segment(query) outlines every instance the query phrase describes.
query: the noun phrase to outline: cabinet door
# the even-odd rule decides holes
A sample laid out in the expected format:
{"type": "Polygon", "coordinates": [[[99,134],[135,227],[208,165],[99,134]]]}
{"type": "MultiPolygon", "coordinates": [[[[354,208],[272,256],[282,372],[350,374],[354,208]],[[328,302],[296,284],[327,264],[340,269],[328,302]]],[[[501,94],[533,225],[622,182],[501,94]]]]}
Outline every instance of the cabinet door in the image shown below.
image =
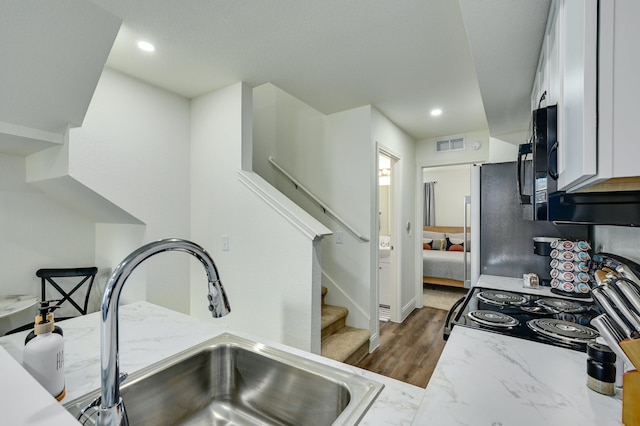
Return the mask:
{"type": "Polygon", "coordinates": [[[547,105],[548,82],[547,63],[547,50],[543,49],[540,56],[533,89],[531,103],[531,109],[534,110],[547,105]]]}
{"type": "Polygon", "coordinates": [[[391,306],[391,266],[389,262],[379,262],[379,305],[391,306]]]}
{"type": "Polygon", "coordinates": [[[547,79],[548,81],[547,105],[557,105],[560,101],[561,75],[559,51],[559,33],[558,18],[560,1],[554,1],[551,6],[545,36],[545,42],[547,62],[547,79]]]}
{"type": "Polygon", "coordinates": [[[638,125],[640,114],[640,81],[637,74],[640,67],[640,49],[638,45],[640,38],[640,27],[637,22],[640,15],[640,2],[636,0],[618,0],[600,3],[599,29],[599,105],[598,176],[599,180],[621,177],[633,177],[640,176],[638,161],[640,157],[640,145],[637,141],[638,125]]]}
{"type": "Polygon", "coordinates": [[[561,84],[558,117],[558,139],[559,145],[558,156],[559,170],[558,189],[568,189],[597,173],[597,124],[596,120],[597,60],[597,0],[562,0],[558,18],[560,40],[558,45],[561,71],[561,84]]]}

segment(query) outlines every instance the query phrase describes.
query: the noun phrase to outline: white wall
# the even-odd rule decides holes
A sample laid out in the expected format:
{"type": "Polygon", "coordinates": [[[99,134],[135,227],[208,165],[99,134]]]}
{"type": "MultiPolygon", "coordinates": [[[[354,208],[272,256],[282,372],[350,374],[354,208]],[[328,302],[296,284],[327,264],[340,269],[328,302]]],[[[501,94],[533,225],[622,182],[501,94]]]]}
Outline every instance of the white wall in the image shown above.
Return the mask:
{"type": "MultiPolygon", "coordinates": [[[[421,225],[416,223],[415,208],[415,166],[416,146],[415,141],[376,109],[372,107],[371,134],[371,157],[373,161],[369,166],[373,172],[370,179],[374,192],[378,182],[375,161],[378,154],[376,144],[398,158],[393,170],[394,187],[393,202],[395,228],[392,233],[396,258],[400,259],[394,272],[397,284],[397,291],[396,298],[399,302],[400,312],[392,312],[392,321],[402,321],[412,312],[415,307],[422,305],[421,290],[419,303],[416,299],[417,295],[417,288],[415,262],[416,244],[414,236],[421,230],[421,225]]],[[[374,269],[377,264],[378,249],[376,244],[372,251],[374,269]]],[[[377,223],[374,217],[372,223],[374,235],[377,229],[377,223]]],[[[372,216],[377,214],[376,204],[372,204],[372,216]]],[[[378,309],[374,302],[372,310],[378,309]]],[[[378,318],[373,318],[376,323],[378,318]]]]}
{"type": "Polygon", "coordinates": [[[280,165],[353,226],[362,234],[370,237],[370,218],[371,192],[368,186],[371,172],[367,167],[370,159],[369,144],[370,109],[365,107],[332,115],[328,117],[273,85],[266,84],[253,89],[254,108],[254,119],[253,170],[334,232],[342,232],[344,239],[343,244],[336,244],[335,236],[324,238],[321,244],[322,252],[323,285],[328,286],[327,303],[346,306],[350,311],[347,321],[348,325],[361,328],[369,328],[370,319],[369,308],[371,290],[370,249],[371,243],[363,243],[328,215],[322,212],[318,205],[300,191],[268,162],[268,157],[272,155],[280,165]],[[366,158],[367,168],[362,164],[366,158]]]}
{"type": "MultiPolygon", "coordinates": [[[[489,156],[487,162],[490,163],[499,163],[506,162],[517,161],[518,149],[518,145],[495,138],[491,137],[490,140],[490,149],[489,156]]],[[[525,141],[521,142],[525,144],[525,141]]]]}
{"type": "MultiPolygon", "coordinates": [[[[243,148],[251,143],[251,94],[251,89],[239,83],[195,99],[191,102],[191,195],[191,235],[209,250],[218,266],[222,282],[229,297],[231,312],[227,317],[216,319],[216,323],[316,353],[320,352],[320,285],[318,265],[318,242],[311,239],[255,194],[237,178],[243,163],[243,148]],[[223,251],[220,244],[223,234],[229,237],[229,251],[223,251]]],[[[206,277],[202,267],[193,260],[191,268],[191,314],[210,319],[206,299],[206,277]]],[[[242,172],[261,185],[267,185],[261,178],[250,172],[242,172]]]]}
{"type": "MultiPolygon", "coordinates": [[[[129,253],[144,243],[167,237],[189,238],[190,177],[189,138],[189,104],[188,100],[109,69],[104,69],[82,127],[69,131],[69,175],[142,221],[146,225],[143,232],[138,229],[128,233],[127,226],[105,232],[105,228],[99,228],[96,246],[102,269],[113,268],[129,253]]],[[[149,301],[185,313],[189,313],[189,271],[188,256],[182,253],[163,253],[148,260],[134,272],[122,295],[124,303],[145,298],[149,301]]]]}
{"type": "Polygon", "coordinates": [[[640,240],[640,229],[635,227],[613,226],[594,226],[594,245],[593,249],[597,252],[603,252],[617,254],[640,264],[640,253],[638,249],[638,243],[640,240]]]}
{"type": "Polygon", "coordinates": [[[438,182],[434,185],[435,213],[435,226],[464,226],[464,216],[463,201],[465,196],[470,195],[470,165],[465,165],[434,167],[423,169],[423,182],[435,181],[438,182]]]}
{"type": "Polygon", "coordinates": [[[25,157],[5,154],[0,154],[0,290],[1,294],[25,294],[40,295],[40,280],[34,274],[40,268],[84,267],[94,265],[95,229],[93,221],[62,204],[26,183],[25,157]]]}
{"type": "Polygon", "coordinates": [[[391,214],[390,210],[391,206],[391,196],[390,185],[386,184],[387,185],[379,185],[379,220],[380,224],[379,235],[382,236],[391,236],[390,222],[391,224],[391,214]]]}
{"type": "MultiPolygon", "coordinates": [[[[379,112],[367,106],[337,113],[326,116],[271,84],[267,84],[254,89],[254,170],[337,234],[342,233],[344,241],[338,245],[336,235],[324,239],[322,243],[323,284],[328,287],[327,303],[345,306],[349,309],[348,325],[368,329],[372,332],[372,346],[376,345],[378,327],[377,310],[377,280],[378,202],[376,195],[378,184],[376,164],[378,142],[402,158],[398,180],[398,227],[403,229],[407,222],[414,224],[414,182],[415,152],[414,141],[379,112]],[[325,213],[313,202],[270,165],[267,160],[272,155],[279,164],[347,222],[370,241],[365,243],[325,213]]],[[[399,321],[415,307],[415,277],[413,235],[398,230],[398,252],[406,253],[397,272],[399,283],[397,301],[400,306],[394,320],[399,321]]]]}
{"type": "MultiPolygon", "coordinates": [[[[50,178],[70,183],[69,192],[80,191],[81,195],[96,194],[101,203],[115,207],[116,215],[127,223],[97,222],[95,217],[84,220],[68,210],[46,201],[30,202],[32,187],[25,184],[25,159],[8,162],[6,184],[11,192],[29,192],[13,216],[23,218],[24,224],[20,231],[26,251],[42,250],[47,258],[82,260],[99,267],[102,289],[112,270],[124,257],[144,243],[166,237],[186,238],[200,244],[214,256],[230,298],[232,313],[217,323],[309,351],[320,352],[320,238],[328,231],[249,171],[240,183],[238,176],[242,163],[250,168],[252,92],[240,83],[192,101],[169,93],[122,74],[107,69],[101,78],[82,127],[70,130],[67,144],[33,155],[30,162],[32,173],[41,185],[50,178]],[[42,234],[59,239],[65,250],[42,241],[42,234]],[[230,236],[230,250],[223,252],[219,244],[222,234],[230,236]],[[30,227],[38,237],[37,241],[24,231],[30,227]],[[265,193],[275,202],[270,206],[263,200],[265,193]],[[286,210],[290,217],[286,218],[274,206],[286,210]],[[262,193],[256,196],[256,186],[262,193]]],[[[173,252],[156,255],[138,267],[128,280],[122,295],[122,303],[143,299],[180,311],[208,318],[205,271],[197,261],[184,253],[173,252]]],[[[19,245],[17,253],[26,257],[19,245]]]]}
{"type": "Polygon", "coordinates": [[[416,142],[416,162],[419,168],[446,165],[458,164],[481,163],[486,162],[490,151],[490,137],[488,131],[479,131],[475,132],[471,132],[460,135],[456,135],[420,140],[416,142]],[[465,150],[440,153],[437,153],[435,148],[437,140],[447,139],[461,136],[465,137],[465,150]],[[473,150],[471,147],[474,142],[480,142],[481,146],[479,150],[473,150]]]}
{"type": "MultiPolygon", "coordinates": [[[[315,188],[316,194],[363,236],[371,241],[364,242],[330,218],[325,219],[329,226],[335,233],[342,232],[344,236],[343,243],[339,245],[335,235],[323,241],[323,271],[328,289],[327,301],[349,308],[348,324],[352,326],[369,330],[375,335],[377,324],[377,308],[371,311],[372,301],[377,292],[377,267],[372,262],[372,252],[377,260],[378,232],[377,221],[378,211],[377,200],[375,196],[378,183],[375,161],[377,157],[370,133],[371,121],[371,108],[366,106],[325,116],[325,136],[320,156],[322,167],[314,176],[308,176],[308,182],[315,188]],[[349,299],[355,302],[357,309],[351,306],[349,299]],[[341,298],[336,297],[339,291],[341,298]]],[[[306,146],[298,146],[298,149],[305,150],[306,146]]]]}

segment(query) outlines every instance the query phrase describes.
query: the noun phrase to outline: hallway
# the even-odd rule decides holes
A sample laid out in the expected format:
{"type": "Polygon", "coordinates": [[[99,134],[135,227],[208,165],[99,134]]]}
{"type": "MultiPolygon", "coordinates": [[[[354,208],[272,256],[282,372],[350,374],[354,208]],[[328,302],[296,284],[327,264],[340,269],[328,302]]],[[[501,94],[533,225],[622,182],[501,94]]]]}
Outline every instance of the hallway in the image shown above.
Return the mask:
{"type": "Polygon", "coordinates": [[[372,353],[366,356],[357,366],[376,373],[424,388],[427,384],[434,370],[445,344],[442,334],[447,311],[430,307],[425,307],[414,310],[403,323],[387,322],[381,322],[380,331],[380,346],[372,353]]]}
{"type": "Polygon", "coordinates": [[[425,284],[423,288],[423,308],[414,310],[402,324],[380,321],[380,346],[372,353],[366,356],[357,366],[361,368],[424,388],[428,383],[445,344],[443,337],[444,322],[448,311],[458,299],[466,295],[467,289],[425,284]]]}

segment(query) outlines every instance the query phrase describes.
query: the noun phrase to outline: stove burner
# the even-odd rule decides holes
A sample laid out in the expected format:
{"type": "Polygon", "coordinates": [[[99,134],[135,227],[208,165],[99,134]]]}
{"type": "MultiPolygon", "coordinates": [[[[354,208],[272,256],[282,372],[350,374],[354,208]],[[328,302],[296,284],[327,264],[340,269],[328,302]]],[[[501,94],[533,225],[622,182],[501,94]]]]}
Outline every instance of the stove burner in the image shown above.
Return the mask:
{"type": "Polygon", "coordinates": [[[493,327],[507,328],[514,327],[520,324],[518,320],[508,315],[499,312],[486,310],[478,310],[467,313],[467,316],[472,320],[480,324],[493,327]]]}
{"type": "Polygon", "coordinates": [[[510,305],[520,305],[526,303],[526,298],[521,295],[503,291],[483,290],[477,294],[477,298],[482,301],[489,304],[501,306],[510,305]]]}
{"type": "Polygon", "coordinates": [[[580,313],[586,311],[587,309],[584,305],[565,299],[546,298],[544,299],[538,299],[535,303],[541,306],[554,312],[573,313],[580,313]]]}
{"type": "Polygon", "coordinates": [[[532,319],[526,323],[530,329],[549,338],[574,343],[584,343],[593,342],[599,335],[597,330],[578,324],[566,321],[550,318],[532,319]]]}
{"type": "Polygon", "coordinates": [[[556,313],[551,311],[547,308],[540,306],[522,306],[519,308],[526,312],[532,314],[548,315],[551,313],[556,313]]]}

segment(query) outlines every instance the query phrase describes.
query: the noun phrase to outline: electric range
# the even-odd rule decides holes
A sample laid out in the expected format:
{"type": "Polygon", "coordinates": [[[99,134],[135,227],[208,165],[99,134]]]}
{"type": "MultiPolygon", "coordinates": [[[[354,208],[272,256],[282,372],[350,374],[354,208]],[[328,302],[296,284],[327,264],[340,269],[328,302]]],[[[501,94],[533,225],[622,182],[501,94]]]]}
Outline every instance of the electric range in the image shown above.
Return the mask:
{"type": "Polygon", "coordinates": [[[452,327],[459,326],[474,328],[579,351],[586,352],[586,343],[593,342],[599,335],[598,331],[589,325],[592,318],[601,313],[592,300],[573,299],[501,290],[490,289],[481,287],[473,287],[465,298],[459,300],[449,312],[446,320],[444,338],[447,339],[452,327]]]}

